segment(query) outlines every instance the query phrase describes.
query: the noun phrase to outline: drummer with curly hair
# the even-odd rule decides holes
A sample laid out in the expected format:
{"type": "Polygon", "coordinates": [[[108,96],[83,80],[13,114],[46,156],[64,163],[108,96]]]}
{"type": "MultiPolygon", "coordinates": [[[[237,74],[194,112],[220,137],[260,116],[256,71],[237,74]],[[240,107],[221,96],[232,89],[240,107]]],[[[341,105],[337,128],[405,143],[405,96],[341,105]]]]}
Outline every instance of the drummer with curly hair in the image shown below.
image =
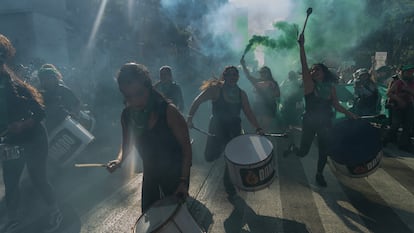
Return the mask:
{"type": "Polygon", "coordinates": [[[42,96],[36,89],[19,79],[6,63],[10,59],[14,56],[15,50],[8,38],[0,34],[0,128],[2,145],[0,153],[2,156],[3,179],[5,187],[5,191],[6,207],[9,220],[1,232],[15,232],[20,228],[23,221],[19,210],[20,198],[20,192],[19,183],[25,166],[34,185],[39,190],[42,197],[49,207],[49,221],[44,232],[53,232],[57,230],[62,220],[62,215],[51,186],[47,178],[47,166],[48,144],[47,134],[42,122],[45,116],[42,96]],[[14,154],[9,158],[10,151],[14,154]]]}
{"type": "Polygon", "coordinates": [[[303,32],[299,37],[300,56],[302,69],[305,104],[305,111],[302,122],[302,133],[301,137],[300,148],[295,151],[297,156],[302,157],[306,156],[308,153],[316,134],[318,137],[318,144],[319,156],[317,164],[317,169],[315,178],[316,184],[322,187],[326,187],[327,184],[323,175],[323,171],[327,161],[329,140],[329,132],[332,126],[332,120],[334,115],[333,108],[351,118],[356,119],[358,116],[347,110],[339,104],[336,93],[335,84],[337,80],[335,75],[323,64],[314,64],[309,70],[304,47],[305,40],[303,32]]]}
{"type": "MultiPolygon", "coordinates": [[[[213,161],[220,157],[229,141],[235,137],[241,135],[242,131],[240,113],[242,109],[243,111],[249,121],[259,134],[263,134],[264,130],[260,126],[250,106],[247,94],[237,84],[239,77],[239,70],[234,66],[227,66],[222,73],[221,80],[213,79],[204,82],[200,89],[202,91],[194,100],[190,108],[187,122],[190,128],[193,127],[192,118],[202,103],[210,100],[212,104],[212,114],[209,125],[209,133],[212,134],[208,137],[205,151],[205,159],[209,162],[213,161]]],[[[224,178],[224,184],[229,195],[235,195],[235,190],[232,184],[226,167],[224,178]]]]}
{"type": "Polygon", "coordinates": [[[143,161],[143,177],[141,206],[142,212],[146,212],[153,204],[164,197],[175,195],[184,198],[188,196],[190,169],[192,161],[192,152],[187,124],[184,118],[176,107],[159,93],[152,85],[150,75],[148,70],[144,65],[135,63],[128,63],[123,65],[118,73],[117,78],[118,86],[125,99],[125,107],[121,115],[122,133],[122,145],[117,159],[108,163],[108,169],[111,173],[118,168],[131,152],[133,145],[135,145],[143,161]]]}

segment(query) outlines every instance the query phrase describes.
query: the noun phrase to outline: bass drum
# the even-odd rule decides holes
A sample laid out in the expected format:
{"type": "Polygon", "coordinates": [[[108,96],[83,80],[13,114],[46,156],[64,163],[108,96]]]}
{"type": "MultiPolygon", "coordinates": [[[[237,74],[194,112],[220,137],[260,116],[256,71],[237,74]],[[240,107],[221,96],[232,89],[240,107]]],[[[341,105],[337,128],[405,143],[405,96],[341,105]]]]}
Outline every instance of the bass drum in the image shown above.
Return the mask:
{"type": "Polygon", "coordinates": [[[364,119],[352,120],[348,119],[335,124],[332,129],[330,163],[332,169],[348,177],[357,178],[365,177],[375,172],[380,165],[382,157],[382,152],[381,133],[379,129],[371,125],[371,123],[364,119]]]}

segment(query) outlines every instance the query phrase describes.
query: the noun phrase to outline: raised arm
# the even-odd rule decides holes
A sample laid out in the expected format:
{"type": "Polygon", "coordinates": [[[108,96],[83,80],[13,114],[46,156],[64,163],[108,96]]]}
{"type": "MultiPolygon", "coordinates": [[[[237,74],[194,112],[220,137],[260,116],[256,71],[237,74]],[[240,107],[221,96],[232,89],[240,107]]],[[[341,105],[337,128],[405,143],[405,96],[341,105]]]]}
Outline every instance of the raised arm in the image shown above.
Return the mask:
{"type": "Polygon", "coordinates": [[[244,56],[243,56],[240,61],[242,68],[243,71],[248,80],[252,83],[253,86],[256,86],[257,82],[259,82],[259,80],[252,76],[249,70],[247,69],[245,59],[244,61],[244,56]]]}
{"type": "Polygon", "coordinates": [[[304,44],[305,40],[303,32],[302,35],[301,33],[298,40],[300,51],[300,57],[302,69],[303,82],[304,88],[304,94],[306,95],[314,91],[314,82],[312,79],[309,68],[307,63],[306,52],[305,54],[304,44]]]}

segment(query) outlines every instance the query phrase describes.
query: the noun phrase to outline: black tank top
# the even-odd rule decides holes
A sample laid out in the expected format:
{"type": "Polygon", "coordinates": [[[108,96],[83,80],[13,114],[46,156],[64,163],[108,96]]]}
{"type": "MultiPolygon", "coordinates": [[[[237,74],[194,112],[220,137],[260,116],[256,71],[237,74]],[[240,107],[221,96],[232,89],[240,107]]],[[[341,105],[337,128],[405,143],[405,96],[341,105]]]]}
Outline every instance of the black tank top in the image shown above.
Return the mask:
{"type": "Polygon", "coordinates": [[[144,131],[141,135],[136,137],[137,147],[138,152],[139,152],[144,164],[144,170],[147,174],[150,173],[156,174],[172,172],[181,170],[182,162],[182,149],[180,145],[173,134],[172,130],[168,125],[166,111],[169,103],[162,99],[157,99],[154,110],[158,116],[157,121],[153,127],[144,131]]]}
{"type": "Polygon", "coordinates": [[[224,120],[228,120],[234,118],[238,118],[240,117],[241,107],[241,91],[239,87],[237,87],[239,97],[239,101],[234,103],[229,102],[225,100],[223,87],[220,87],[220,91],[219,98],[215,101],[212,102],[212,111],[213,117],[224,120]]]}
{"type": "Polygon", "coordinates": [[[305,96],[305,110],[307,114],[315,114],[323,116],[332,117],[333,115],[332,105],[332,101],[331,99],[327,99],[320,97],[315,94],[315,91],[314,91],[306,95],[305,96]]]}

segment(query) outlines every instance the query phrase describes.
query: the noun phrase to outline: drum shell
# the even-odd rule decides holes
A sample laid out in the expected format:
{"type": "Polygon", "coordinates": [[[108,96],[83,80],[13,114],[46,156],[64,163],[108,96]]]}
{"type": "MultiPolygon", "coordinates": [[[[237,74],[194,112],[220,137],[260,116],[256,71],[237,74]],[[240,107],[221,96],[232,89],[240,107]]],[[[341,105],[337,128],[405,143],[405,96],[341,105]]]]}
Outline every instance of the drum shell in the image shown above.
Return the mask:
{"type": "Polygon", "coordinates": [[[265,188],[271,185],[274,179],[275,175],[275,164],[273,154],[273,150],[268,157],[264,160],[260,162],[254,164],[246,165],[237,164],[233,162],[226,157],[226,162],[228,169],[230,178],[235,185],[242,190],[247,191],[257,191],[265,188]]]}
{"type": "Polygon", "coordinates": [[[329,160],[329,163],[333,169],[335,171],[343,175],[353,178],[361,178],[366,177],[372,174],[373,173],[380,167],[382,159],[383,153],[381,150],[377,155],[377,156],[370,160],[360,164],[356,165],[347,165],[339,163],[332,159],[329,160]]]}
{"type": "MultiPolygon", "coordinates": [[[[160,225],[153,229],[146,229],[142,221],[145,221],[152,216],[147,215],[148,212],[154,211],[158,207],[162,207],[164,201],[169,202],[174,197],[169,197],[159,201],[154,204],[147,213],[142,214],[136,222],[132,232],[135,233],[205,233],[197,223],[192,216],[188,210],[187,206],[182,203],[178,203],[174,204],[175,208],[172,215],[162,223],[158,221],[152,224],[160,225]]],[[[151,224],[149,222],[149,227],[151,224]]],[[[159,209],[162,210],[162,208],[159,209]]]]}
{"type": "Polygon", "coordinates": [[[69,116],[59,125],[59,126],[50,133],[49,138],[49,156],[53,159],[64,165],[68,163],[73,160],[75,156],[79,154],[88,144],[94,140],[94,136],[88,131],[79,123],[69,116]]]}

